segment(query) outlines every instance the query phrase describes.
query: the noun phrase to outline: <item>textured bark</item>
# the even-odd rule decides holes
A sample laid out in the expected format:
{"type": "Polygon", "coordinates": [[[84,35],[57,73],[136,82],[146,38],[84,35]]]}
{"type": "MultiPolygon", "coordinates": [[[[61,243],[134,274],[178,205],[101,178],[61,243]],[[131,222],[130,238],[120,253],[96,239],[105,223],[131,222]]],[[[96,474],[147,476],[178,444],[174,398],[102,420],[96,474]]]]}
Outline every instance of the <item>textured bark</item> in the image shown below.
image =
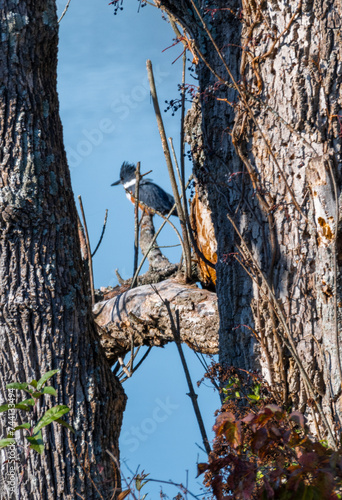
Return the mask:
{"type": "MultiPolygon", "coordinates": [[[[71,410],[66,420],[75,428],[76,436],[55,423],[43,430],[45,450],[41,456],[31,450],[19,489],[21,499],[52,499],[99,498],[98,491],[106,498],[119,479],[106,448],[118,457],[118,441],[125,398],[121,387],[114,376],[99,344],[89,309],[89,302],[83,281],[75,208],[63,144],[56,89],[57,40],[58,34],[55,4],[53,0],[0,0],[0,30],[2,35],[0,49],[0,92],[1,166],[0,189],[0,397],[2,402],[7,400],[6,383],[36,379],[49,370],[59,368],[60,372],[51,382],[58,390],[58,398],[47,397],[48,404],[67,404],[71,410]]],[[[23,452],[17,447],[17,481],[25,461],[23,452]]],[[[4,437],[9,429],[4,414],[0,414],[0,433],[4,437]]],[[[3,464],[7,449],[2,452],[1,470],[5,474],[7,466],[3,464]]],[[[18,394],[17,401],[27,398],[18,394]]],[[[39,406],[38,417],[43,412],[39,406]]]]}
{"type": "Polygon", "coordinates": [[[93,310],[102,345],[110,362],[114,362],[119,357],[130,351],[132,340],[135,346],[143,345],[150,346],[162,346],[174,340],[168,313],[163,301],[168,301],[175,316],[179,315],[180,339],[196,351],[209,354],[216,354],[218,350],[218,315],[216,294],[169,279],[152,287],[147,285],[130,290],[108,300],[95,304],[93,310]]]}
{"type": "Polygon", "coordinates": [[[193,47],[197,47],[222,81],[218,81],[202,61],[198,65],[201,123],[188,131],[193,147],[196,176],[211,209],[218,246],[217,289],[220,318],[220,340],[221,360],[247,369],[260,368],[272,383],[280,382],[284,399],[311,413],[309,399],[316,398],[330,421],[337,423],[341,417],[341,374],[338,366],[341,306],[340,271],[342,249],[336,207],[340,202],[341,170],[341,43],[342,9],[340,1],[306,0],[299,2],[242,0],[242,5],[235,1],[195,2],[242,93],[247,90],[244,98],[224,84],[232,85],[223,63],[198,18],[190,0],[180,2],[163,0],[159,4],[178,18],[194,40],[193,47]],[[335,299],[338,307],[338,334],[334,309],[335,299]],[[237,258],[241,260],[250,275],[245,273],[237,258]],[[244,240],[233,230],[232,221],[244,240]],[[337,267],[333,262],[337,245],[337,267]],[[250,106],[258,126],[248,110],[250,106]],[[253,333],[241,324],[254,328],[253,333]]]}

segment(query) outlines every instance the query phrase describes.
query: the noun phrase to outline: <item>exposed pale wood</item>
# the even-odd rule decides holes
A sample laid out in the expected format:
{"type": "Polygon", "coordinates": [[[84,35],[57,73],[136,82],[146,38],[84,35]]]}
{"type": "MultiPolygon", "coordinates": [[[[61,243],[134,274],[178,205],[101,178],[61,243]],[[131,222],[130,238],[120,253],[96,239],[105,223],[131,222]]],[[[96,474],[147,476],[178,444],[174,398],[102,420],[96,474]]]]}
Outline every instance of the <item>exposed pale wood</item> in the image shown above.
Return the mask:
{"type": "MultiPolygon", "coordinates": [[[[128,352],[131,348],[131,334],[134,339],[134,345],[162,346],[174,340],[169,317],[166,308],[158,296],[150,285],[145,285],[125,292],[111,299],[95,304],[93,310],[95,321],[98,326],[102,345],[110,362],[114,362],[118,356],[128,352]]],[[[179,311],[181,340],[197,351],[209,354],[216,354],[218,350],[218,329],[219,325],[216,294],[193,286],[180,283],[172,279],[154,285],[163,299],[169,301],[173,312],[179,311]]]]}

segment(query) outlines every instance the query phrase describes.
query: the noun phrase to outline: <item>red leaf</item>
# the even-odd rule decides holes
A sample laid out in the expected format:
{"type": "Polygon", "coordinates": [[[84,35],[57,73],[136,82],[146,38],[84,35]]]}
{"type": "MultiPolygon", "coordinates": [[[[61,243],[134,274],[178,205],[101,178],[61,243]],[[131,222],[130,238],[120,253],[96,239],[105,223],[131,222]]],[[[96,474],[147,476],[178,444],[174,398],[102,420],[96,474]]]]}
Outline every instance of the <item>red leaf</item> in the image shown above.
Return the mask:
{"type": "Polygon", "coordinates": [[[295,411],[290,414],[289,419],[293,421],[297,424],[301,426],[304,430],[304,418],[303,414],[298,411],[295,411]]]}
{"type": "Polygon", "coordinates": [[[232,413],[228,412],[224,412],[224,413],[219,414],[216,419],[216,421],[213,427],[214,432],[218,435],[222,434],[224,431],[224,427],[227,421],[228,422],[235,422],[235,417],[232,413]]]}
{"type": "Polygon", "coordinates": [[[314,469],[318,468],[319,464],[319,458],[317,454],[313,452],[309,453],[305,453],[301,454],[298,458],[298,462],[304,467],[312,469],[314,469]]]}
{"type": "Polygon", "coordinates": [[[255,433],[251,441],[252,453],[256,453],[266,444],[268,436],[267,437],[267,432],[265,428],[259,428],[255,433]]]}
{"type": "Polygon", "coordinates": [[[197,466],[197,474],[196,478],[197,477],[203,473],[207,470],[208,470],[209,466],[207,463],[198,463],[197,466]]]}
{"type": "Polygon", "coordinates": [[[223,500],[223,498],[222,477],[219,475],[212,480],[212,484],[211,484],[213,492],[217,500],[223,500]]]}
{"type": "Polygon", "coordinates": [[[278,406],[274,404],[269,404],[264,407],[267,408],[271,410],[273,414],[280,413],[282,414],[283,412],[283,410],[278,406]]]}
{"type": "Polygon", "coordinates": [[[251,413],[250,413],[245,417],[241,420],[241,421],[247,424],[251,423],[255,417],[255,414],[251,413]]]}
{"type": "Polygon", "coordinates": [[[253,421],[253,423],[258,424],[259,427],[264,426],[266,425],[268,421],[272,419],[274,416],[273,412],[269,409],[265,407],[265,408],[258,413],[253,421]]]}
{"type": "Polygon", "coordinates": [[[237,448],[238,446],[242,444],[242,439],[241,420],[235,420],[235,416],[230,412],[226,412],[221,414],[217,417],[216,422],[213,428],[217,435],[221,435],[224,434],[228,442],[233,448],[237,448]]]}

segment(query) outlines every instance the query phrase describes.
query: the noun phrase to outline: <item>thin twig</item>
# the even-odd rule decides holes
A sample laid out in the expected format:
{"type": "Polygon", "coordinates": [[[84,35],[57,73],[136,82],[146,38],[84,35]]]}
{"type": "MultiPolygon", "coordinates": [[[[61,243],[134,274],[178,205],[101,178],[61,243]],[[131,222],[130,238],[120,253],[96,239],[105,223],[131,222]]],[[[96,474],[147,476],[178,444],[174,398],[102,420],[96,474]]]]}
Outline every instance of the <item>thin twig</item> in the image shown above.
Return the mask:
{"type": "Polygon", "coordinates": [[[228,213],[227,216],[244,246],[249,257],[258,271],[258,273],[267,289],[274,305],[274,310],[279,320],[283,327],[286,336],[279,331],[279,334],[293,357],[307,385],[310,390],[311,396],[314,400],[317,408],[320,415],[335,449],[337,449],[337,443],[327,419],[321,406],[318,400],[317,394],[319,394],[313,385],[297,353],[295,344],[283,313],[274,294],[273,290],[253,255],[231,216],[228,213]]]}
{"type": "Polygon", "coordinates": [[[184,244],[183,245],[184,256],[185,260],[186,280],[190,279],[191,275],[191,251],[186,228],[186,224],[181,202],[175,177],[170,152],[168,145],[164,126],[159,106],[151,61],[148,59],[146,64],[147,68],[149,82],[158,127],[169,175],[174,197],[178,215],[180,220],[184,244]]]}
{"type": "Polygon", "coordinates": [[[194,410],[201,434],[202,438],[203,444],[208,455],[210,454],[211,450],[207,436],[204,424],[197,400],[198,397],[194,390],[189,370],[183,351],[180,338],[180,332],[179,311],[176,311],[176,320],[177,324],[175,324],[174,318],[170,307],[170,303],[167,299],[163,299],[156,287],[150,285],[154,291],[162,301],[166,308],[169,316],[171,327],[174,337],[177,348],[181,361],[186,378],[189,389],[189,393],[187,394],[191,399],[194,410]]]}
{"type": "Polygon", "coordinates": [[[102,242],[103,237],[105,232],[107,222],[108,214],[108,209],[106,209],[104,221],[101,235],[98,243],[93,253],[92,252],[92,257],[94,257],[102,242]]]}
{"type": "MultiPolygon", "coordinates": [[[[74,452],[79,463],[85,474],[90,480],[92,484],[99,496],[101,500],[104,500],[104,498],[101,494],[91,476],[88,469],[84,467],[84,466],[76,450],[76,447],[74,443],[72,443],[72,446],[74,450],[74,452]]],[[[87,455],[89,459],[88,452],[87,454],[87,455]]]]}
{"type": "Polygon", "coordinates": [[[108,450],[106,450],[106,453],[111,457],[120,473],[126,484],[126,487],[129,489],[132,496],[134,500],[138,500],[130,487],[130,485],[127,480],[120,466],[118,459],[108,450]]]}
{"type": "Polygon", "coordinates": [[[129,371],[128,371],[126,366],[122,358],[123,357],[118,357],[118,361],[123,371],[129,379],[131,376],[131,375],[129,371]]]}
{"type": "Polygon", "coordinates": [[[93,276],[93,272],[92,257],[90,244],[88,232],[85,215],[81,196],[79,194],[78,198],[83,221],[83,224],[84,228],[87,247],[87,249],[89,257],[88,261],[89,271],[89,276],[90,286],[91,298],[92,306],[94,306],[95,302],[94,281],[93,276]]]}
{"type": "Polygon", "coordinates": [[[337,239],[338,235],[339,213],[339,203],[337,186],[335,176],[332,167],[330,159],[327,160],[334,189],[335,203],[335,236],[333,244],[333,254],[334,276],[334,302],[335,336],[335,341],[337,352],[338,367],[340,378],[340,386],[342,389],[342,374],[341,357],[339,337],[338,320],[337,288],[338,284],[337,269],[337,239]]]}
{"type": "Polygon", "coordinates": [[[169,137],[169,141],[173,157],[177,173],[180,185],[181,185],[181,174],[178,162],[175,151],[173,143],[173,138],[171,137],[169,137]]]}
{"type": "MultiPolygon", "coordinates": [[[[161,216],[164,220],[164,221],[152,239],[150,244],[145,254],[142,259],[138,268],[134,276],[132,281],[134,282],[136,281],[139,274],[144,263],[147,258],[149,253],[153,247],[154,244],[158,236],[163,228],[167,222],[174,228],[179,237],[181,245],[182,245],[182,240],[178,232],[175,227],[169,220],[169,218],[172,214],[176,207],[176,204],[174,204],[169,213],[166,217],[158,212],[156,211],[157,214],[161,216]]],[[[188,186],[192,179],[192,174],[189,179],[186,187],[188,186]]],[[[141,201],[140,203],[144,206],[144,205],[141,201]]]]}
{"type": "Polygon", "coordinates": [[[142,357],[133,370],[134,374],[141,365],[150,353],[152,349],[152,346],[149,346],[147,350],[142,357]]]}
{"type": "MultiPolygon", "coordinates": [[[[135,175],[136,179],[135,188],[135,210],[134,214],[135,220],[135,230],[134,251],[134,260],[133,277],[135,274],[138,266],[139,248],[139,190],[141,177],[140,174],[140,161],[139,161],[136,168],[135,175]]],[[[131,289],[136,285],[132,280],[131,289]]]]}
{"type": "MultiPolygon", "coordinates": [[[[183,205],[186,223],[189,238],[198,257],[210,267],[215,269],[215,264],[214,264],[208,260],[199,248],[193,234],[186,203],[185,205],[183,205]]],[[[180,171],[173,143],[173,140],[170,136],[169,140],[176,167],[177,172],[179,176],[180,182],[181,187],[182,185],[182,195],[183,201],[186,194],[186,189],[188,185],[183,188],[182,177],[181,171],[180,171]]]]}
{"type": "Polygon", "coordinates": [[[85,237],[84,230],[84,229],[80,220],[78,212],[77,211],[78,231],[79,236],[82,258],[85,261],[89,260],[88,259],[88,249],[85,237]]]}
{"type": "Polygon", "coordinates": [[[69,7],[71,0],[68,0],[68,1],[62,14],[58,21],[59,24],[65,15],[69,7]]]}
{"type": "Polygon", "coordinates": [[[185,186],[185,164],[184,157],[185,151],[184,136],[185,108],[185,88],[186,66],[186,48],[183,55],[182,81],[181,100],[181,115],[180,138],[180,159],[181,181],[180,183],[181,187],[181,193],[183,197],[182,201],[183,203],[183,209],[186,221],[188,223],[187,210],[187,204],[185,186]]]}
{"type": "MultiPolygon", "coordinates": [[[[279,172],[288,191],[296,209],[302,216],[306,222],[310,224],[310,222],[305,215],[301,209],[296,199],[293,191],[289,185],[287,181],[286,177],[277,160],[270,144],[262,130],[258,122],[255,117],[253,112],[247,101],[246,96],[237,83],[235,79],[215,41],[198,9],[193,0],[190,1],[193,7],[202,24],[204,29],[212,43],[224,66],[227,72],[233,83],[234,87],[240,96],[252,120],[259,132],[265,144],[267,149],[273,160],[279,172]]],[[[302,0],[299,1],[300,6],[302,0]]]]}

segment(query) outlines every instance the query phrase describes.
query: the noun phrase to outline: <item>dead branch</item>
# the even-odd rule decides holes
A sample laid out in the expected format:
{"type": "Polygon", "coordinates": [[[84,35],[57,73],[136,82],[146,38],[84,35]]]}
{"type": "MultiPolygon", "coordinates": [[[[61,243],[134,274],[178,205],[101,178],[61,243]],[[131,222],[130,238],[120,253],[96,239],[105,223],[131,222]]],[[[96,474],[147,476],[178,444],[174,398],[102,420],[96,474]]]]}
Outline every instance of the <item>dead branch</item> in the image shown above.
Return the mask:
{"type": "MultiPolygon", "coordinates": [[[[132,336],[135,347],[142,345],[151,346],[162,346],[174,340],[170,319],[161,299],[154,291],[150,285],[145,285],[127,291],[108,300],[97,303],[93,308],[95,322],[98,328],[102,346],[105,350],[107,358],[111,363],[116,362],[118,358],[131,350],[131,340],[132,336]]],[[[217,303],[217,297],[215,293],[200,289],[193,285],[186,285],[173,279],[169,279],[155,285],[155,287],[162,298],[170,303],[173,311],[178,311],[180,319],[180,340],[196,351],[208,354],[218,354],[218,333],[219,323],[217,303]]]]}

